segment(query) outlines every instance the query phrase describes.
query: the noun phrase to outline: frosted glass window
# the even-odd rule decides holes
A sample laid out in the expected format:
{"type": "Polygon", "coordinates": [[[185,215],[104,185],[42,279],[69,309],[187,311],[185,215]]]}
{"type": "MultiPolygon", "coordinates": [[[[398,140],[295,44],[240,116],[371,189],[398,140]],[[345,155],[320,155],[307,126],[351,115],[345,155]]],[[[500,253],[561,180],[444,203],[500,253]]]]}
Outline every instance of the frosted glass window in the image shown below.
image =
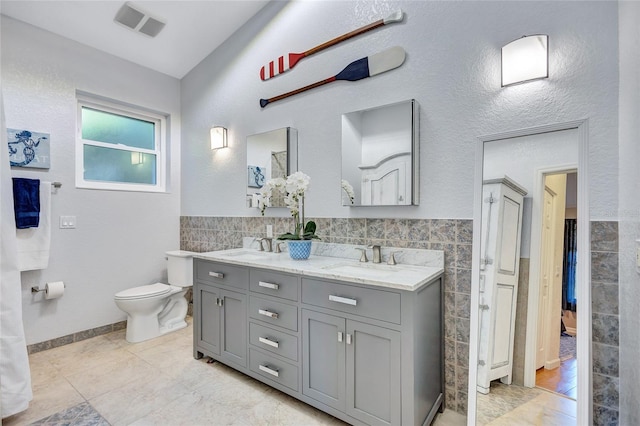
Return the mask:
{"type": "Polygon", "coordinates": [[[156,156],[152,154],[141,153],[139,156],[132,156],[130,152],[116,149],[86,145],[84,147],[84,158],[85,162],[84,175],[85,180],[117,182],[135,183],[153,185],[156,183],[156,156]]]}
{"type": "Polygon", "coordinates": [[[165,143],[165,117],[119,105],[78,96],[78,142],[76,146],[76,187],[86,188],[135,191],[144,191],[161,192],[165,190],[164,171],[166,167],[164,151],[165,143]]]}
{"type": "Polygon", "coordinates": [[[154,149],[155,143],[155,136],[154,123],[147,121],[121,115],[114,114],[85,107],[82,107],[82,138],[88,140],[103,142],[113,144],[120,144],[139,148],[154,149]]]}

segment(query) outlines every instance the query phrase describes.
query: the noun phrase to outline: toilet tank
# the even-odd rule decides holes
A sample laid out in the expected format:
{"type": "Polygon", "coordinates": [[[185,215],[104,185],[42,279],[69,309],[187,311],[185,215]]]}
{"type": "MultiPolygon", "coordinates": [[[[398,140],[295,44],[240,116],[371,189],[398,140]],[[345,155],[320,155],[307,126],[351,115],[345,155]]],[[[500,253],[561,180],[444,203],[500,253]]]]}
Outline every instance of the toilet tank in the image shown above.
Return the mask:
{"type": "Polygon", "coordinates": [[[167,262],[168,282],[171,285],[182,287],[191,287],[193,284],[193,258],[194,252],[179,250],[175,251],[170,251],[166,252],[168,263],[167,262]]]}

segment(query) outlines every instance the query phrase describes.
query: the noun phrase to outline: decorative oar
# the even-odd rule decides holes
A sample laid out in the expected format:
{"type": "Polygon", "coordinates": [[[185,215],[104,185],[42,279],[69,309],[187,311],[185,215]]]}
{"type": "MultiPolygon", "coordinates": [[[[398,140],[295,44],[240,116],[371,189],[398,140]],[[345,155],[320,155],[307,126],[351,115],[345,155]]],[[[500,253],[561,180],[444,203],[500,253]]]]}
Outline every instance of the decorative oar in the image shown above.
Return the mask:
{"type": "Polygon", "coordinates": [[[268,104],[332,82],[338,80],[355,81],[382,73],[398,67],[404,62],[406,53],[402,47],[396,46],[371,56],[362,58],[351,63],[344,68],[341,72],[336,75],[301,88],[284,94],[267,99],[260,99],[260,106],[264,108],[268,104]]]}
{"type": "Polygon", "coordinates": [[[356,36],[387,24],[403,21],[403,11],[399,10],[383,19],[381,19],[365,26],[348,33],[335,38],[301,53],[291,53],[279,57],[276,61],[272,61],[267,65],[262,67],[260,71],[260,77],[263,81],[276,76],[285,72],[292,68],[302,59],[329,47],[337,44],[356,36]]]}

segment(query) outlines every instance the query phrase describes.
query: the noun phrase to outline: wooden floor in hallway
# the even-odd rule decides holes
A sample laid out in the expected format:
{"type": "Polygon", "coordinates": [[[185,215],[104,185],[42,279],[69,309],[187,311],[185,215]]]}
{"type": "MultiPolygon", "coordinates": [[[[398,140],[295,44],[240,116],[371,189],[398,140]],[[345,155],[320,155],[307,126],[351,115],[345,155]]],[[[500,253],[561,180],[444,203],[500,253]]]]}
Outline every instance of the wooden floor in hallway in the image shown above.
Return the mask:
{"type": "Polygon", "coordinates": [[[547,370],[543,368],[536,371],[536,386],[542,388],[567,396],[573,399],[577,399],[577,360],[575,357],[562,361],[558,368],[551,370],[547,370]]]}

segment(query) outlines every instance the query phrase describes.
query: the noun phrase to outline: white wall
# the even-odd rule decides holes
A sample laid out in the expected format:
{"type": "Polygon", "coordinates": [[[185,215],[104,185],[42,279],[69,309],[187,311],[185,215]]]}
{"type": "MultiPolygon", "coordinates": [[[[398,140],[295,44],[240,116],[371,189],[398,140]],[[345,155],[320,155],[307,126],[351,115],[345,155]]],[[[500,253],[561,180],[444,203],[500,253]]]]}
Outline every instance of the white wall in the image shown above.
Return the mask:
{"type": "MultiPolygon", "coordinates": [[[[589,118],[589,132],[591,187],[591,219],[612,218],[617,211],[617,61],[617,4],[613,2],[439,2],[429,1],[339,2],[272,3],[182,80],[183,136],[183,172],[182,215],[258,215],[244,206],[245,136],[289,125],[299,130],[299,168],[312,177],[306,215],[324,217],[472,218],[475,144],[479,136],[547,124],[589,118]],[[341,206],[340,175],[341,114],[413,98],[420,104],[421,148],[421,203],[420,207],[350,208],[341,206]],[[522,35],[540,33],[550,35],[550,78],[518,86],[500,88],[500,47],[522,35]],[[350,62],[395,45],[403,46],[408,56],[401,68],[359,82],[336,82],[261,108],[258,102],[261,97],[269,98],[336,74],[350,62]],[[404,22],[379,29],[307,58],[289,72],[263,83],[257,75],[261,66],[283,54],[304,51],[327,40],[392,13],[401,7],[407,15],[404,22]],[[230,128],[230,149],[212,153],[207,146],[208,128],[215,123],[230,128]]],[[[272,215],[287,216],[287,211],[268,212],[272,215]]]]}
{"type": "Polygon", "coordinates": [[[152,283],[166,276],[164,252],[179,246],[180,158],[180,97],[178,80],[119,59],[3,16],[1,21],[2,81],[7,127],[22,128],[49,133],[51,137],[51,169],[45,170],[12,168],[13,176],[63,182],[62,186],[52,197],[52,227],[50,264],[46,270],[22,273],[23,313],[27,344],[34,343],[124,320],[127,316],[115,306],[113,299],[115,293],[125,288],[152,283]],[[76,107],[76,89],[140,106],[170,115],[170,194],[120,192],[76,189],[74,184],[76,107]],[[45,282],[63,280],[68,287],[62,299],[43,301],[42,293],[32,296],[30,286],[43,286],[45,282]],[[57,226],[60,215],[76,215],[77,230],[60,230],[57,226]]]}
{"type": "Polygon", "coordinates": [[[483,180],[500,178],[506,175],[527,191],[523,205],[523,223],[520,258],[530,258],[531,244],[532,215],[534,206],[540,206],[541,194],[535,194],[537,173],[541,170],[548,171],[552,170],[556,171],[567,170],[567,167],[576,167],[578,162],[578,130],[573,129],[539,134],[484,143],[483,180]]]}
{"type": "Polygon", "coordinates": [[[640,171],[638,167],[640,158],[640,3],[632,1],[622,1],[620,5],[619,13],[620,21],[620,154],[619,165],[620,169],[619,258],[620,344],[620,425],[640,424],[640,372],[637,367],[637,355],[640,351],[640,316],[638,316],[638,302],[640,298],[640,276],[636,270],[636,249],[635,240],[640,238],[640,171]]]}

